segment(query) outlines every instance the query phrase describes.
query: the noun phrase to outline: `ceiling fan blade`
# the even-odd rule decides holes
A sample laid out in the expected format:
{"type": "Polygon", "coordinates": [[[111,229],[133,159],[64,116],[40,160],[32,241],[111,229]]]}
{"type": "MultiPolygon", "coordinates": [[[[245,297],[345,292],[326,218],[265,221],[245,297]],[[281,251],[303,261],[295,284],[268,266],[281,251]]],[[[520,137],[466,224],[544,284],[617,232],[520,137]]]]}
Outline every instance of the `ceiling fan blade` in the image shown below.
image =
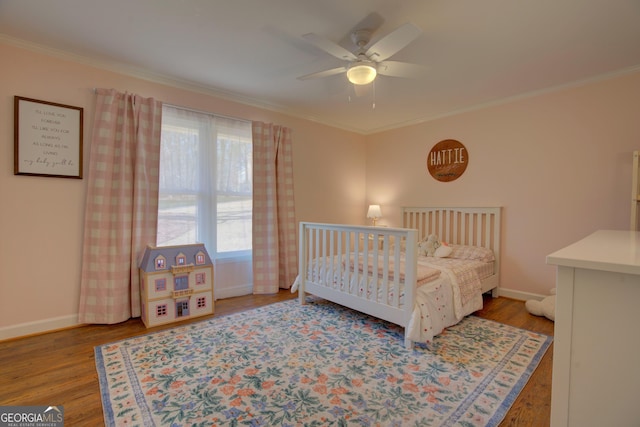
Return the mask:
{"type": "Polygon", "coordinates": [[[356,59],[356,57],[353,53],[332,41],[320,36],[313,33],[309,33],[302,36],[306,40],[333,56],[339,59],[350,61],[356,59]]]}
{"type": "Polygon", "coordinates": [[[371,59],[377,62],[383,61],[396,53],[405,47],[419,36],[423,32],[420,28],[411,23],[406,23],[376,42],[367,50],[366,55],[371,59]]]}
{"type": "Polygon", "coordinates": [[[384,61],[378,64],[377,69],[378,74],[386,76],[410,78],[416,78],[424,74],[427,69],[427,67],[420,65],[395,61],[384,61]]]}
{"type": "Polygon", "coordinates": [[[326,77],[346,72],[347,71],[347,67],[338,67],[340,68],[336,68],[322,71],[298,77],[299,80],[304,80],[318,78],[326,77]]]}

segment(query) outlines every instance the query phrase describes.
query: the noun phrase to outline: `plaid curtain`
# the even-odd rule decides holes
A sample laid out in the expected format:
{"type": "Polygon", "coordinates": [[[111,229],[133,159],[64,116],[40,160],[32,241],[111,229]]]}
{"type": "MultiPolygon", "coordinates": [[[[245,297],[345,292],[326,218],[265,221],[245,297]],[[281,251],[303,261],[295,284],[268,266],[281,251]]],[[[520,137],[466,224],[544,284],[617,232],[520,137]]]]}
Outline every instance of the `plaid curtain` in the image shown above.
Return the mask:
{"type": "Polygon", "coordinates": [[[280,288],[287,289],[291,287],[297,273],[297,230],[295,216],[293,177],[293,159],[291,133],[289,128],[258,122],[252,122],[253,146],[253,223],[252,227],[253,239],[253,294],[277,293],[280,288]]]}
{"type": "Polygon", "coordinates": [[[161,102],[131,94],[98,88],[91,146],[85,216],[79,321],[83,323],[117,323],[140,315],[140,295],[138,265],[139,258],[148,244],[155,245],[157,225],[160,140],[161,131],[162,107],[161,102]]]}

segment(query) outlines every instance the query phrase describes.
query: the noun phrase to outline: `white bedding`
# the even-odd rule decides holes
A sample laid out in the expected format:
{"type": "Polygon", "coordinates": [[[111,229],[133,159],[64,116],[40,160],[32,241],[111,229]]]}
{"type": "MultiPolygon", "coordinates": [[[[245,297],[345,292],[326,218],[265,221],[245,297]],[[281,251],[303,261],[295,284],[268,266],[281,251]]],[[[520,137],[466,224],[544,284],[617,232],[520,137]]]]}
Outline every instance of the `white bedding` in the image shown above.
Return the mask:
{"type": "Polygon", "coordinates": [[[457,323],[464,317],[483,308],[483,303],[480,278],[479,272],[488,271],[487,264],[493,267],[489,262],[449,259],[443,263],[444,258],[418,257],[418,263],[422,263],[441,270],[440,278],[416,288],[415,305],[407,331],[409,338],[416,342],[429,342],[446,328],[457,323]],[[461,282],[465,283],[461,289],[461,282]],[[469,289],[465,293],[462,289],[469,289]]]}
{"type": "MultiPolygon", "coordinates": [[[[493,264],[481,261],[418,256],[418,285],[415,296],[415,306],[406,332],[411,340],[417,342],[429,342],[446,328],[457,323],[464,317],[482,308],[483,304],[480,279],[493,273],[493,264]]],[[[371,273],[374,269],[372,261],[368,261],[367,275],[362,273],[363,267],[361,259],[357,274],[353,268],[353,258],[349,260],[350,270],[344,269],[345,257],[315,259],[307,273],[309,279],[316,283],[346,292],[346,284],[349,283],[349,292],[370,299],[376,294],[376,300],[380,303],[390,303],[394,297],[390,285],[386,293],[386,302],[384,297],[385,291],[383,283],[382,262],[378,263],[379,274],[375,277],[371,273]]],[[[298,289],[299,276],[292,287],[292,293],[298,289]]],[[[402,306],[404,298],[403,287],[398,298],[402,306]]],[[[393,280],[393,271],[388,271],[388,281],[393,280]]]]}

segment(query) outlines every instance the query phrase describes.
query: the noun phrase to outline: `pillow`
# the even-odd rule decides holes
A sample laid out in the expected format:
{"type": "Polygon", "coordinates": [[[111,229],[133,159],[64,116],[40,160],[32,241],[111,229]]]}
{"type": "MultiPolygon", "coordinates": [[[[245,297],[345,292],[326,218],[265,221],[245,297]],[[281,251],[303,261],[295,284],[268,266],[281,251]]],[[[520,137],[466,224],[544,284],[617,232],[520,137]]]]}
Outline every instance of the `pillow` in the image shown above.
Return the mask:
{"type": "Polygon", "coordinates": [[[437,248],[441,246],[441,243],[437,235],[431,234],[422,240],[418,245],[418,256],[435,256],[435,252],[437,248]]]}
{"type": "Polygon", "coordinates": [[[434,255],[435,257],[444,258],[450,256],[453,251],[453,249],[449,246],[444,243],[442,243],[442,245],[438,247],[435,251],[434,255]]]}
{"type": "Polygon", "coordinates": [[[480,247],[476,246],[458,245],[451,245],[452,253],[448,256],[451,258],[463,259],[472,260],[477,260],[485,262],[491,262],[495,260],[495,257],[492,250],[488,248],[480,247]]]}

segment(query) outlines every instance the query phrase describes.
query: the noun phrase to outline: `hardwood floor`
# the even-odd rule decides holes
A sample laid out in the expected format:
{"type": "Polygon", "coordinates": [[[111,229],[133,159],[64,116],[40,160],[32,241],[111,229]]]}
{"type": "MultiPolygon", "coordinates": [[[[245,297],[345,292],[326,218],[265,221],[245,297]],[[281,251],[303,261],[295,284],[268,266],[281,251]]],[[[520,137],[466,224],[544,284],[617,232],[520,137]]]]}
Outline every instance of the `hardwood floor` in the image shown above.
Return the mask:
{"type": "MultiPolygon", "coordinates": [[[[500,427],[512,426],[517,427],[525,426],[538,427],[546,427],[550,425],[551,385],[553,353],[553,343],[545,354],[525,387],[516,400],[500,425],[500,427]]],[[[475,314],[481,317],[535,332],[542,333],[550,336],[554,336],[554,323],[546,318],[534,316],[528,313],[523,302],[506,298],[493,298],[485,296],[484,308],[475,314]]]]}
{"type": "MultiPolygon", "coordinates": [[[[93,349],[97,345],[175,326],[169,325],[146,329],[138,318],[114,325],[91,325],[29,337],[0,342],[0,405],[64,405],[65,426],[103,426],[103,416],[93,349]]],[[[545,355],[530,380],[509,411],[500,426],[549,426],[553,345],[545,355]]],[[[485,308],[476,314],[481,317],[553,336],[553,322],[528,314],[523,302],[504,298],[485,297],[485,308]]],[[[275,295],[245,296],[215,301],[215,316],[221,316],[296,297],[288,291],[282,291],[275,295]]],[[[200,321],[203,317],[191,321],[200,321]]]]}

